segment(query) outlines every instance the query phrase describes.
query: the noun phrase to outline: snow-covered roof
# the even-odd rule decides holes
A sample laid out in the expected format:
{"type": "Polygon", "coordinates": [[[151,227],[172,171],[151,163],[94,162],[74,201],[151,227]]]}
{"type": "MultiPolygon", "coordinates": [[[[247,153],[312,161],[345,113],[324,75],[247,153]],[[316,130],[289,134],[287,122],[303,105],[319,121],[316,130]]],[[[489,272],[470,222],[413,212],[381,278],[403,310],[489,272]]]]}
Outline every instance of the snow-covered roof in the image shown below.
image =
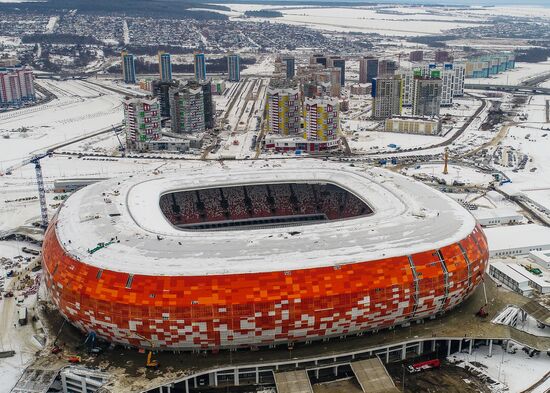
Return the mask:
{"type": "Polygon", "coordinates": [[[520,220],[524,218],[522,215],[514,210],[515,209],[509,208],[504,207],[502,208],[486,209],[482,209],[472,210],[471,212],[478,220],[489,219],[501,219],[512,218],[520,220]]]}
{"type": "Polygon", "coordinates": [[[423,184],[380,168],[367,169],[317,160],[288,160],[229,162],[222,168],[206,167],[202,170],[166,175],[148,175],[123,179],[113,179],[91,185],[73,194],[60,209],[56,228],[58,237],[65,250],[75,258],[100,268],[137,274],[162,275],[195,275],[226,274],[290,270],[359,262],[410,254],[445,246],[464,238],[474,229],[475,219],[453,200],[423,184]],[[159,205],[160,196],[171,191],[246,184],[278,183],[306,182],[315,183],[331,183],[346,189],[362,199],[373,209],[374,213],[368,216],[304,225],[255,229],[241,229],[206,231],[190,231],[176,228],[164,217],[159,205]],[[87,251],[112,239],[116,241],[92,253],[87,251]]]}
{"type": "Polygon", "coordinates": [[[513,269],[512,270],[512,266],[499,261],[495,262],[491,262],[493,263],[489,264],[512,280],[521,287],[527,287],[529,281],[524,275],[513,269]]]}
{"type": "Polygon", "coordinates": [[[513,249],[540,248],[545,249],[550,248],[550,228],[535,224],[528,224],[524,225],[504,226],[484,229],[487,237],[490,252],[503,251],[513,249]]]}

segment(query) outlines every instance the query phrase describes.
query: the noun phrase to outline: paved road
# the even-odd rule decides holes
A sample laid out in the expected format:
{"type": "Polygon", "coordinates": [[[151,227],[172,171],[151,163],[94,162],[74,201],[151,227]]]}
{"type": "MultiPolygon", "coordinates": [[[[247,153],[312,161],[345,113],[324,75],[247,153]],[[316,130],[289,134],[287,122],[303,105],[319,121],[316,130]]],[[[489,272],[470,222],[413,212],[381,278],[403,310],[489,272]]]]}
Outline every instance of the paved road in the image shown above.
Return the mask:
{"type": "Polygon", "coordinates": [[[492,90],[513,92],[517,91],[521,91],[528,92],[531,94],[550,94],[550,88],[539,87],[535,86],[517,85],[505,85],[497,84],[467,83],[465,85],[465,89],[484,90],[492,90]]]}

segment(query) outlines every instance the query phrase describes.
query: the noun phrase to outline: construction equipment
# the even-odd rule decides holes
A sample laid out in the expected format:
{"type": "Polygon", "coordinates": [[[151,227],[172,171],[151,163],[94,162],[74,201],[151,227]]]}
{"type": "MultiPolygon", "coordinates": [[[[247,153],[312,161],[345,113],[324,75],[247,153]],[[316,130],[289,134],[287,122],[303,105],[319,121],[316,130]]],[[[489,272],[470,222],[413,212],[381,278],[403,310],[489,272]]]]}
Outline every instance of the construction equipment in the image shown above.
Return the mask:
{"type": "Polygon", "coordinates": [[[422,371],[440,367],[441,363],[439,359],[432,359],[430,360],[421,362],[410,365],[407,368],[410,374],[411,373],[416,373],[422,371]]]}
{"type": "Polygon", "coordinates": [[[81,357],[79,356],[73,355],[68,357],[67,360],[69,363],[78,364],[76,363],[81,363],[81,357]]]}
{"type": "Polygon", "coordinates": [[[530,265],[520,265],[523,267],[528,271],[533,274],[538,276],[542,276],[543,273],[542,272],[539,268],[535,268],[530,265]]]}
{"type": "Polygon", "coordinates": [[[152,351],[149,351],[147,358],[146,367],[147,368],[154,368],[154,369],[158,368],[160,364],[159,363],[157,360],[153,359],[152,358],[152,351]]]}
{"type": "Polygon", "coordinates": [[[116,136],[120,146],[119,145],[119,150],[121,153],[122,157],[125,157],[125,147],[119,137],[119,135],[117,132],[117,127],[113,126],[112,129],[116,136]]]}
{"type": "Polygon", "coordinates": [[[45,190],[43,179],[42,170],[40,160],[44,158],[52,155],[52,151],[47,151],[47,152],[34,155],[34,156],[20,163],[5,170],[4,175],[11,175],[13,171],[31,163],[34,164],[35,168],[36,179],[38,188],[39,197],[41,212],[41,226],[45,229],[47,228],[48,224],[47,207],[46,203],[45,190]]]}
{"type": "Polygon", "coordinates": [[[488,316],[488,312],[486,310],[486,305],[483,305],[475,314],[476,317],[482,318],[486,318],[488,316]]]}
{"type": "Polygon", "coordinates": [[[448,148],[445,148],[444,159],[444,165],[443,174],[448,174],[448,166],[449,152],[448,148]]]}

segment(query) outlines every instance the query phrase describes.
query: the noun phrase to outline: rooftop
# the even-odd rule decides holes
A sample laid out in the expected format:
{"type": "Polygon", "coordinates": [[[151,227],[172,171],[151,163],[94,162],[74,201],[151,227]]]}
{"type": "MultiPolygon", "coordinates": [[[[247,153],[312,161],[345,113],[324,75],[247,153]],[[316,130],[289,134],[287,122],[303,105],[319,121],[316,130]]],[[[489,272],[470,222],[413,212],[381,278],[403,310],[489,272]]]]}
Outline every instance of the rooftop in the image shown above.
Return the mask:
{"type": "Polygon", "coordinates": [[[57,225],[57,235],[65,250],[77,259],[104,269],[137,274],[162,275],[199,275],[278,271],[338,265],[410,254],[444,246],[464,238],[474,229],[475,219],[454,201],[429,187],[397,174],[378,168],[366,169],[315,160],[300,160],[296,162],[278,161],[228,162],[223,169],[208,167],[193,172],[170,175],[151,175],[109,180],[91,185],[73,194],[60,209],[57,225]],[[164,217],[159,205],[160,196],[168,192],[247,184],[271,184],[280,182],[311,183],[331,183],[346,189],[367,203],[373,210],[372,215],[314,224],[244,230],[188,231],[176,228],[164,217]],[[115,241],[93,251],[101,243],[108,243],[115,241]]]}
{"type": "Polygon", "coordinates": [[[484,230],[488,240],[489,248],[491,253],[502,250],[518,249],[523,248],[541,248],[546,249],[550,248],[550,228],[534,224],[505,226],[490,228],[484,230]]]}

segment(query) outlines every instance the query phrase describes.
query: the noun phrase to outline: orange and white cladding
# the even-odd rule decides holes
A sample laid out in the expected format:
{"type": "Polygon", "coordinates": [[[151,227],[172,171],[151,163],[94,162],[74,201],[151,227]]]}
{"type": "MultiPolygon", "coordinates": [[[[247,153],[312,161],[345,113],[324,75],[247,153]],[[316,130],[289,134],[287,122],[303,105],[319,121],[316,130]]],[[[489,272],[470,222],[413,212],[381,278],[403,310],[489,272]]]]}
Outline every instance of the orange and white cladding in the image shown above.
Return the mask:
{"type": "MultiPolygon", "coordinates": [[[[238,274],[193,276],[141,275],[126,271],[104,270],[70,256],[58,242],[56,219],[46,233],[43,249],[46,285],[52,301],[69,321],[84,331],[93,331],[104,339],[129,345],[170,349],[213,349],[227,347],[253,346],[318,339],[328,336],[349,334],[392,326],[442,313],[456,306],[470,295],[482,279],[488,258],[487,240],[478,225],[463,239],[440,248],[397,257],[306,269],[238,274]]],[[[116,261],[109,261],[109,266],[116,266],[116,261]]]]}

